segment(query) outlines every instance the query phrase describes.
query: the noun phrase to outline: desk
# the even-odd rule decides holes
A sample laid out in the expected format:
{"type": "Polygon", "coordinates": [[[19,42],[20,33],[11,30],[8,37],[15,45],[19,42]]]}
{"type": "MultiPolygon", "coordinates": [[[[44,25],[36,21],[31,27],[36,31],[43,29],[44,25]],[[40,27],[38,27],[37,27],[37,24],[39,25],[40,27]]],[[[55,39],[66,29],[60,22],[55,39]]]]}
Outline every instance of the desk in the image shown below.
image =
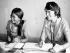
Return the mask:
{"type": "MultiPolygon", "coordinates": [[[[14,48],[17,48],[17,51],[16,49],[14,53],[20,52],[29,53],[49,53],[51,52],[47,52],[49,48],[52,48],[52,45],[48,43],[48,44],[43,45],[43,47],[41,48],[36,45],[38,43],[30,43],[30,42],[23,44],[25,43],[11,43],[7,45],[5,42],[0,42],[0,47],[3,49],[3,53],[12,53],[10,52],[6,52],[14,48]],[[19,48],[21,48],[22,46],[22,49],[19,48]],[[19,46],[20,46],[21,47],[19,47],[19,46]],[[6,47],[6,48],[5,49],[5,47],[6,47]]],[[[69,53],[69,49],[68,52],[65,53],[69,53]]]]}
{"type": "Polygon", "coordinates": [[[4,42],[0,42],[0,46],[4,51],[8,51],[14,49],[12,48],[17,48],[17,52],[22,46],[22,49],[21,50],[25,53],[34,53],[32,52],[37,53],[35,52],[40,53],[38,52],[42,53],[42,52],[46,53],[48,49],[52,47],[52,45],[48,44],[42,46],[44,47],[41,48],[36,45],[38,43],[30,43],[30,42],[23,44],[25,43],[13,43],[7,44],[4,42]],[[46,46],[46,47],[45,48],[45,46],[46,46]],[[49,46],[49,47],[48,48],[48,46],[49,46]]]}

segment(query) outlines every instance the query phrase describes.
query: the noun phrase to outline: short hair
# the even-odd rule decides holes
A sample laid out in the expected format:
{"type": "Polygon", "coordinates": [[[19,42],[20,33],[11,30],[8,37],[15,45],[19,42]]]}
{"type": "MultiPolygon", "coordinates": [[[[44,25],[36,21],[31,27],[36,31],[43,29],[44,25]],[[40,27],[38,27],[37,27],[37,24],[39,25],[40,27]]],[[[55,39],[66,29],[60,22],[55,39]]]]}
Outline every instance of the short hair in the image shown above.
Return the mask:
{"type": "Polygon", "coordinates": [[[53,1],[49,2],[47,2],[45,8],[45,10],[50,10],[55,12],[55,14],[58,18],[61,17],[60,8],[57,3],[56,3],[53,1]]]}
{"type": "Polygon", "coordinates": [[[15,14],[19,17],[18,18],[22,19],[24,14],[22,10],[19,8],[14,8],[11,13],[11,18],[13,14],[15,14]]]}

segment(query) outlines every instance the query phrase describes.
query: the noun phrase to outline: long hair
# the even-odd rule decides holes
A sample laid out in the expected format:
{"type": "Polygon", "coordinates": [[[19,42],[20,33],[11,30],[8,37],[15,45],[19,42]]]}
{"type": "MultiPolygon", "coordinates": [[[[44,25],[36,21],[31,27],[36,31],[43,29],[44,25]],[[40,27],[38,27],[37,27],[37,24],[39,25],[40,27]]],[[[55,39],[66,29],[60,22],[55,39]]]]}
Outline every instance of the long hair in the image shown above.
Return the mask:
{"type": "Polygon", "coordinates": [[[13,14],[15,14],[19,17],[18,18],[22,19],[23,15],[24,15],[23,11],[19,8],[14,8],[11,13],[11,18],[13,14]]]}

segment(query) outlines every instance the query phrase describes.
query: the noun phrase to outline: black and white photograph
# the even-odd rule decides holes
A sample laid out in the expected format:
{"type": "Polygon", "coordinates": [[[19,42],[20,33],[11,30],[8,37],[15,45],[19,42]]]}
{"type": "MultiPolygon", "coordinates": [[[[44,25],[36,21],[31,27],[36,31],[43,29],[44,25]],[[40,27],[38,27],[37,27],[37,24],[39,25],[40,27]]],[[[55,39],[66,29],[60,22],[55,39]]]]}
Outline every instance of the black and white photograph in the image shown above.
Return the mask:
{"type": "Polygon", "coordinates": [[[0,53],[70,53],[70,0],[0,0],[0,53]]]}

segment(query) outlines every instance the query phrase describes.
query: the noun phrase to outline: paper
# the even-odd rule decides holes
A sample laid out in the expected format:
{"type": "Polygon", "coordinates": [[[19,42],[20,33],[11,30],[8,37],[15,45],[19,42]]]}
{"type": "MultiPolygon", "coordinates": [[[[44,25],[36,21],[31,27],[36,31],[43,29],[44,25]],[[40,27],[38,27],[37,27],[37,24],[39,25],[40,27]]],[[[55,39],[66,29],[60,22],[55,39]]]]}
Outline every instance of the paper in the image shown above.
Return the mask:
{"type": "Polygon", "coordinates": [[[8,48],[12,48],[17,44],[15,43],[11,43],[9,44],[5,44],[5,47],[8,48]]]}
{"type": "Polygon", "coordinates": [[[16,48],[20,48],[24,46],[24,43],[18,43],[13,47],[16,48]]]}
{"type": "Polygon", "coordinates": [[[54,46],[52,44],[48,43],[46,44],[44,44],[41,49],[43,50],[47,50],[48,52],[48,49],[52,48],[54,46]]]}
{"type": "Polygon", "coordinates": [[[38,46],[35,45],[38,43],[26,43],[23,48],[27,50],[41,50],[48,51],[49,48],[52,48],[52,44],[48,43],[50,44],[44,44],[41,48],[38,46]]]}
{"type": "Polygon", "coordinates": [[[6,44],[5,42],[5,44],[1,44],[1,48],[5,51],[9,51],[9,50],[13,49],[13,48],[15,45],[15,43],[6,44]]]}
{"type": "Polygon", "coordinates": [[[13,43],[7,44],[2,42],[1,41],[0,46],[4,51],[8,51],[14,48],[20,48],[25,44],[23,43],[13,43]]]}

